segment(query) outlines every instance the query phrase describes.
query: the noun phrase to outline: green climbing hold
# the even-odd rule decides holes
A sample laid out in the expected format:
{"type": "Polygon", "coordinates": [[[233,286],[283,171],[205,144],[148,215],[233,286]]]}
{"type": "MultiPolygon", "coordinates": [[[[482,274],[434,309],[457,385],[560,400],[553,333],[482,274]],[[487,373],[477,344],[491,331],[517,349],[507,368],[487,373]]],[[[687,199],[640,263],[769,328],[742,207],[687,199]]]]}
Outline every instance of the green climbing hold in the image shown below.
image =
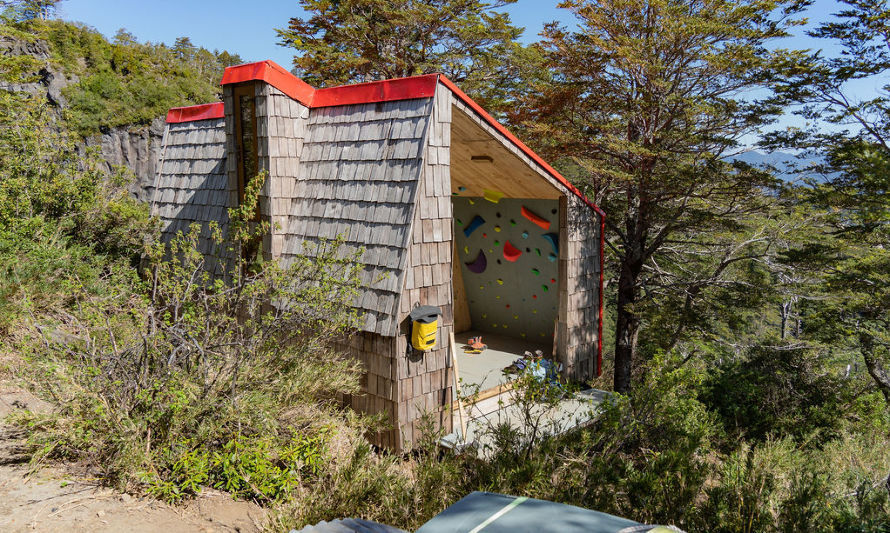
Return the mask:
{"type": "Polygon", "coordinates": [[[539,269],[535,268],[532,268],[531,270],[534,275],[540,275],[540,273],[539,269]]]}
{"type": "Polygon", "coordinates": [[[541,286],[544,291],[545,292],[549,291],[549,287],[545,284],[541,286]]]}

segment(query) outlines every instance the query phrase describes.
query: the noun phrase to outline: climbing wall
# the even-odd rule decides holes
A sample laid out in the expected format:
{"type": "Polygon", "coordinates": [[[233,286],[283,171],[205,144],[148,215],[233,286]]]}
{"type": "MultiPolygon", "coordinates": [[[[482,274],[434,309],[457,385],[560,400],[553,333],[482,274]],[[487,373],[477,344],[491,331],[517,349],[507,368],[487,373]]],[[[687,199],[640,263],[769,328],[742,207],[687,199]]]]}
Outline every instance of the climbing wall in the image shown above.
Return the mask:
{"type": "Polygon", "coordinates": [[[488,191],[485,197],[463,197],[459,192],[453,197],[456,249],[473,329],[543,343],[552,342],[559,298],[558,262],[559,228],[558,200],[504,198],[496,191],[488,191]]]}

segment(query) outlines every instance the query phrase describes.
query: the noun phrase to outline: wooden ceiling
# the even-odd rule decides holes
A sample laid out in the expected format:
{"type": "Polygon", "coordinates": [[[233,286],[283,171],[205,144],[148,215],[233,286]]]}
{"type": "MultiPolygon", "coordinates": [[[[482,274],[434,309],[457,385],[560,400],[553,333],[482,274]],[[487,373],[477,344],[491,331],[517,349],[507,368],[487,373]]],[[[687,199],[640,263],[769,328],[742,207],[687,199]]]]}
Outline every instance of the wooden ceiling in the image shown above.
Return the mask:
{"type": "Polygon", "coordinates": [[[555,199],[564,194],[534,169],[524,160],[514,153],[499,139],[485,129],[458,107],[454,106],[452,110],[451,139],[451,180],[452,192],[462,196],[482,197],[484,189],[497,191],[509,198],[542,198],[555,199]]]}

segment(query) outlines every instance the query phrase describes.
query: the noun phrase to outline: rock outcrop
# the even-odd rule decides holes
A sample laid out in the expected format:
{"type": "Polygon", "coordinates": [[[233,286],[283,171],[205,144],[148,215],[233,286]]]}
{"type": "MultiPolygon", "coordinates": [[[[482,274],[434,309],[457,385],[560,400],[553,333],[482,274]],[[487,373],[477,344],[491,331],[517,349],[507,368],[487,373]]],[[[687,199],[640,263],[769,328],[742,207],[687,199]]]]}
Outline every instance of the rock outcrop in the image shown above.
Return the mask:
{"type": "Polygon", "coordinates": [[[109,171],[114,166],[123,166],[130,170],[135,177],[128,188],[131,195],[142,202],[150,202],[153,192],[159,153],[165,125],[164,117],[157,117],[150,126],[113,128],[102,134],[89,137],[83,145],[88,148],[96,147],[101,155],[108,165],[109,171]]]}
{"type": "MultiPolygon", "coordinates": [[[[89,148],[96,147],[110,170],[115,166],[123,166],[130,170],[134,177],[128,188],[129,192],[140,201],[149,202],[152,194],[159,149],[164,131],[164,119],[160,117],[153,120],[150,126],[117,127],[89,137],[77,147],[82,152],[89,148]]],[[[46,99],[49,104],[58,111],[58,118],[66,105],[63,89],[79,80],[76,75],[68,75],[51,61],[49,45],[46,41],[40,40],[29,41],[8,36],[0,36],[0,55],[14,56],[29,55],[42,64],[35,72],[35,80],[25,83],[11,83],[0,80],[0,90],[22,92],[46,99]]]]}

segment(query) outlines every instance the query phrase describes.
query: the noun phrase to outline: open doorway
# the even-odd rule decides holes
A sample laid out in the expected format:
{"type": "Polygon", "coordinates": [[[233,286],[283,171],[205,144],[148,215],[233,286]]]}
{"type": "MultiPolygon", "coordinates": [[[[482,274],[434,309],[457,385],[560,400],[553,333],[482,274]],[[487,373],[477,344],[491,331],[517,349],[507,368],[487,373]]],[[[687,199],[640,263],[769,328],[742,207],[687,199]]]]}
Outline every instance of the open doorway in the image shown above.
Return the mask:
{"type": "Polygon", "coordinates": [[[466,114],[455,107],[452,124],[451,185],[454,228],[453,275],[454,324],[457,344],[456,362],[464,390],[478,391],[480,400],[505,392],[514,374],[504,371],[527,352],[539,352],[547,359],[557,361],[557,323],[561,314],[563,282],[560,276],[560,244],[565,219],[560,200],[563,193],[546,181],[528,164],[466,114]],[[477,354],[467,349],[469,339],[480,337],[486,348],[477,354]]]}

